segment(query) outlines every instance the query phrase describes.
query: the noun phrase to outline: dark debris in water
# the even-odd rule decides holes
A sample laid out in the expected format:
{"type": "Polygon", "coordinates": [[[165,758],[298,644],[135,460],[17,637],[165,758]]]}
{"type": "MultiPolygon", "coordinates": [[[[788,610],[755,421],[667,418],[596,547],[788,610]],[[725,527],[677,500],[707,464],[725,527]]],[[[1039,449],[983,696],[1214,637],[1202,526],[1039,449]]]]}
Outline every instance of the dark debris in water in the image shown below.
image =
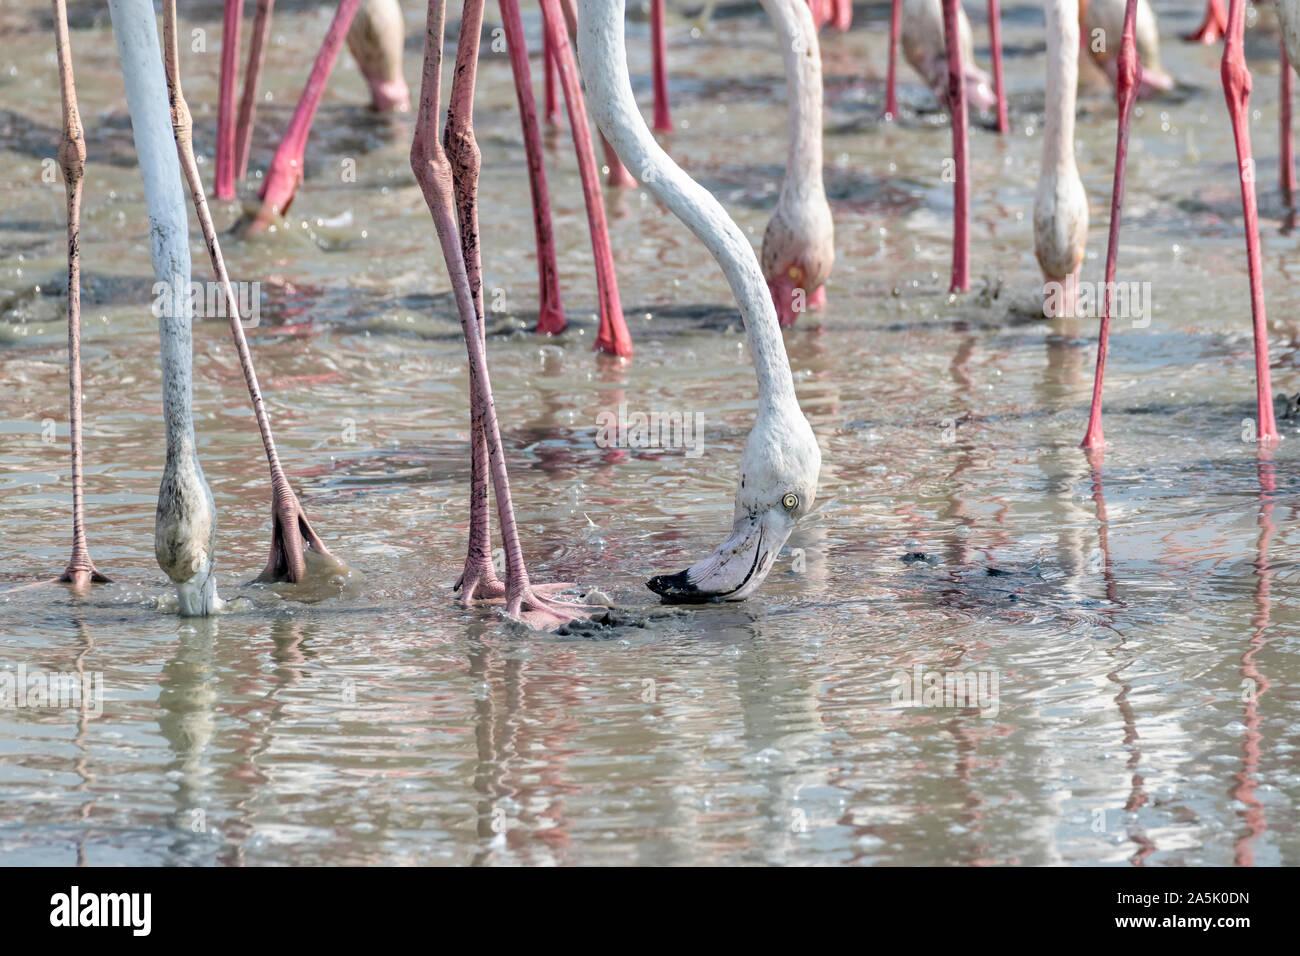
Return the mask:
{"type": "Polygon", "coordinates": [[[681,616],[683,612],[674,607],[608,607],[592,617],[571,622],[558,628],[555,633],[559,636],[593,640],[608,640],[616,638],[629,629],[645,629],[652,626],[652,622],[681,616]]]}
{"type": "Polygon", "coordinates": [[[937,556],[929,555],[922,551],[911,551],[904,554],[900,560],[905,564],[910,566],[918,564],[924,564],[930,567],[936,566],[941,562],[937,556]]]}

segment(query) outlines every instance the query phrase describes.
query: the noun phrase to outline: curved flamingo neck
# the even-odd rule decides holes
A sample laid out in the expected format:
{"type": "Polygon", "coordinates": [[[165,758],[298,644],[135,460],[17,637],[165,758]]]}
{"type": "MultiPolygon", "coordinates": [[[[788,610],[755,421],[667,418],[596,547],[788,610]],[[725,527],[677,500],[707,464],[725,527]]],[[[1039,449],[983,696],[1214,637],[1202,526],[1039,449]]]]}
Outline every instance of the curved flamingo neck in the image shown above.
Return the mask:
{"type": "Polygon", "coordinates": [[[773,303],[752,244],[714,196],[693,180],[657,145],[636,104],[629,80],[624,37],[624,3],[605,0],[581,0],[578,33],[581,68],[590,93],[589,103],[593,116],[624,162],[656,198],[667,206],[705,245],[721,267],[741,312],[758,382],[760,411],[797,408],[792,377],[773,303]]]}

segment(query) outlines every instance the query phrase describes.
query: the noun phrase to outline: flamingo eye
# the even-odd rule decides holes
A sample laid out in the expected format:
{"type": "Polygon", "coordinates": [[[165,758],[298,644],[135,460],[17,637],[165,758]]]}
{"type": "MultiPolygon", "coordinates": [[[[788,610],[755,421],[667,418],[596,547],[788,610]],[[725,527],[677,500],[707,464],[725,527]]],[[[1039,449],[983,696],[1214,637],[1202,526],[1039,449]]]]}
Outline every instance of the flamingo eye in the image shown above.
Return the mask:
{"type": "Polygon", "coordinates": [[[782,499],[782,504],[785,509],[789,511],[793,511],[798,507],[799,501],[798,496],[792,493],[786,493],[782,499]]]}

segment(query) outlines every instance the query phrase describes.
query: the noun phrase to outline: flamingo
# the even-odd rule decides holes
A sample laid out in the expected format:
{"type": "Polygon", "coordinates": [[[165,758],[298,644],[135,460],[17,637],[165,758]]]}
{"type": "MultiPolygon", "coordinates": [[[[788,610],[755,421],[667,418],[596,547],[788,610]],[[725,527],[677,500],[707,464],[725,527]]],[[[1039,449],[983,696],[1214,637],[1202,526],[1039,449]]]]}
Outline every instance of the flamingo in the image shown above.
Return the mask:
{"type": "Polygon", "coordinates": [[[605,0],[581,0],[578,33],[580,58],[595,120],[626,166],[647,171],[642,184],[692,231],[719,263],[740,309],[758,383],[758,411],[741,458],[731,533],[712,554],[679,573],[653,577],[646,585],[669,602],[745,599],[762,584],[797,523],[814,505],[820,468],[820,450],[811,426],[799,407],[775,309],[757,258],[747,238],[717,200],[690,177],[659,147],[636,106],[629,79],[624,38],[624,3],[605,0]]]}
{"type": "MultiPolygon", "coordinates": [[[[1280,441],[1275,422],[1268,355],[1267,322],[1264,299],[1254,169],[1249,130],[1249,98],[1251,79],[1243,52],[1245,0],[1230,0],[1224,51],[1221,62],[1221,75],[1237,153],[1253,323],[1256,382],[1256,439],[1263,447],[1280,441]]],[[[1105,279],[1107,290],[1114,288],[1130,119],[1142,77],[1136,41],[1137,0],[1127,0],[1116,62],[1116,85],[1118,105],[1118,125],[1105,279]]],[[[1086,449],[1104,448],[1101,403],[1108,346],[1111,295],[1103,296],[1098,352],[1088,426],[1082,445],[1086,449]]]]}
{"type": "Polygon", "coordinates": [[[762,267],[782,326],[793,326],[804,308],[819,308],[825,304],[825,284],[834,262],[833,222],[825,190],[822,167],[822,73],[818,39],[812,14],[803,0],[761,0],[776,29],[782,51],[787,82],[789,139],[787,165],[776,210],[765,231],[761,254],[762,267]]]}
{"type": "Polygon", "coordinates": [[[1074,315],[1078,273],[1084,256],[1089,221],[1087,199],[1075,159],[1074,134],[1078,72],[1079,27],[1078,0],[1049,0],[1046,9],[1047,58],[1046,103],[1041,170],[1034,205],[1035,252],[1049,290],[1044,305],[1051,317],[1074,315]]]}
{"type": "Polygon", "coordinates": [[[160,565],[175,585],[181,615],[208,615],[222,607],[214,575],[216,508],[198,458],[192,412],[192,350],[190,296],[190,254],[184,192],[174,142],[154,12],[151,0],[108,0],[150,220],[151,256],[156,279],[163,290],[159,319],[166,454],[155,525],[155,553],[160,565]]]}
{"type": "MultiPolygon", "coordinates": [[[[1117,86],[1117,59],[1113,52],[1120,46],[1115,42],[1122,32],[1126,14],[1126,0],[1080,0],[1080,20],[1087,47],[1093,60],[1107,76],[1113,86],[1117,86]]],[[[1174,89],[1175,82],[1161,65],[1159,55],[1159,34],[1155,15],[1147,0],[1138,0],[1135,23],[1135,37],[1137,53],[1141,67],[1141,77],[1137,94],[1140,100],[1174,89]]]]}

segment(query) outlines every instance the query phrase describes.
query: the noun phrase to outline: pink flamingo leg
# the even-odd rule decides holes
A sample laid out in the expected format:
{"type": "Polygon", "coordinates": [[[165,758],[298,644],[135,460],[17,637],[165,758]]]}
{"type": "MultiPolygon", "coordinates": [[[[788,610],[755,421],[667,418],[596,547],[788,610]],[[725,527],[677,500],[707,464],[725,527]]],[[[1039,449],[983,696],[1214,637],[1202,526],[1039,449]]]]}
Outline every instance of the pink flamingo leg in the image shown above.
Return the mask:
{"type": "Polygon", "coordinates": [[[886,101],[884,115],[884,119],[891,120],[897,117],[898,111],[896,92],[896,68],[901,26],[901,0],[892,0],[891,6],[890,19],[887,80],[886,87],[886,101]]]}
{"type": "Polygon", "coordinates": [[[69,405],[73,507],[73,540],[70,560],[59,580],[80,590],[92,582],[109,582],[108,578],[96,569],[90,557],[85,534],[82,428],[82,387],[80,345],[80,270],[79,241],[81,204],[86,150],[74,82],[65,0],[53,0],[54,19],[63,119],[59,158],[65,181],[67,221],[68,277],[69,405]]]}
{"type": "Polygon", "coordinates": [[[636,187],[636,182],[624,165],[613,148],[601,133],[600,138],[605,159],[605,164],[608,171],[607,184],[612,187],[621,188],[632,188],[636,187]]]}
{"type": "Polygon", "coordinates": [[[263,226],[286,213],[302,178],[306,144],[312,124],[328,79],[362,0],[341,0],[309,75],[307,82],[285,135],[274,155],[261,192],[262,206],[254,226],[263,226]]]}
{"type": "Polygon", "coordinates": [[[999,0],[988,0],[987,5],[990,39],[990,44],[992,49],[993,75],[997,105],[997,131],[1001,134],[1006,134],[1009,130],[1009,125],[1003,75],[1003,66],[999,0]]]}
{"type": "Polygon", "coordinates": [[[243,0],[225,0],[224,11],[218,102],[218,122],[215,167],[214,196],[221,201],[235,198],[235,123],[234,108],[237,65],[243,0]]]}
{"type": "Polygon", "coordinates": [[[557,335],[565,329],[566,323],[558,282],[558,271],[541,138],[534,97],[525,38],[517,0],[499,0],[500,7],[515,84],[528,165],[533,206],[539,280],[539,312],[536,332],[557,335]]]}
{"type": "Polygon", "coordinates": [[[258,0],[252,33],[249,55],[245,73],[243,91],[239,107],[235,138],[235,177],[240,180],[246,178],[253,124],[256,112],[256,100],[265,57],[265,47],[269,34],[274,0],[258,0]]]}
{"type": "Polygon", "coordinates": [[[1267,326],[1262,280],[1262,271],[1254,170],[1249,129],[1249,98],[1252,82],[1243,53],[1244,15],[1244,0],[1232,0],[1229,7],[1228,28],[1221,65],[1221,74],[1238,156],[1253,320],[1257,393],[1258,439],[1262,444],[1279,441],[1275,424],[1268,355],[1267,326]]]}
{"type": "Polygon", "coordinates": [[[943,0],[943,16],[948,68],[948,100],[951,117],[955,171],[954,194],[954,228],[952,274],[949,292],[966,292],[970,286],[968,222],[969,216],[968,151],[966,92],[958,38],[958,0],[943,0]]]}
{"type": "Polygon", "coordinates": [[[1292,134],[1292,96],[1293,74],[1283,39],[1279,39],[1279,122],[1280,130],[1279,159],[1279,183],[1283,203],[1287,210],[1283,231],[1290,231],[1296,227],[1296,212],[1294,202],[1296,182],[1292,134]]]}
{"type": "MultiPolygon", "coordinates": [[[[601,149],[604,153],[604,166],[610,174],[607,179],[608,185],[631,189],[637,182],[614,150],[601,133],[601,149]]],[[[564,28],[567,32],[569,46],[568,57],[573,63],[573,73],[577,74],[577,63],[573,58],[573,44],[577,43],[577,5],[574,0],[560,0],[559,6],[564,14],[564,28]]],[[[546,5],[542,4],[542,21],[544,26],[547,18],[546,5]]],[[[564,87],[564,101],[568,104],[568,87],[564,87]]],[[[556,66],[563,70],[562,60],[556,59],[556,66]]],[[[560,83],[564,82],[562,77],[560,83]]]]}
{"type": "Polygon", "coordinates": [[[1183,37],[1188,42],[1200,43],[1210,45],[1225,37],[1227,26],[1227,18],[1225,14],[1222,0],[1208,0],[1202,24],[1192,33],[1183,37]]]}
{"type": "MultiPolygon", "coordinates": [[[[444,150],[453,172],[452,183],[463,267],[473,302],[477,335],[485,354],[486,346],[477,200],[481,155],[473,128],[473,105],[478,57],[477,42],[482,30],[483,2],[464,4],[453,81],[443,138],[444,150]]],[[[466,560],[462,573],[453,586],[464,603],[503,598],[507,589],[497,576],[491,557],[489,490],[490,456],[478,392],[471,392],[471,516],[466,560]]],[[[518,7],[514,3],[514,13],[518,20],[518,7]]],[[[503,17],[507,5],[502,3],[503,17]]]]}
{"type": "Polygon", "coordinates": [[[1116,89],[1118,108],[1118,118],[1115,167],[1114,171],[1105,278],[1105,294],[1102,299],[1098,353],[1088,427],[1081,446],[1086,449],[1100,448],[1105,444],[1101,415],[1102,399],[1111,315],[1112,295],[1116,272],[1131,113],[1141,81],[1141,68],[1137,55],[1135,37],[1136,0],[1127,0],[1123,30],[1116,62],[1116,89]]]}
{"type": "Polygon", "coordinates": [[[577,70],[558,0],[541,0],[544,27],[550,36],[555,55],[576,151],[590,228],[600,304],[600,319],[596,348],[612,355],[628,358],[632,353],[632,346],[620,302],[595,157],[577,70]]]}
{"type": "Polygon", "coordinates": [[[670,116],[666,63],[665,0],[651,0],[651,11],[652,65],[654,100],[654,130],[661,132],[672,132],[674,128],[670,116]]]}
{"type": "MultiPolygon", "coordinates": [[[[456,193],[473,203],[474,188],[456,184],[461,172],[473,178],[479,152],[472,135],[472,96],[484,0],[466,0],[461,25],[461,36],[448,116],[448,140],[455,143],[461,160],[471,159],[471,168],[458,166],[454,175],[452,161],[437,134],[445,12],[445,0],[429,0],[424,60],[418,114],[411,152],[411,165],[431,213],[452,284],[467,347],[471,386],[471,407],[475,429],[481,430],[486,439],[506,561],[505,601],[507,615],[540,627],[554,627],[584,615],[588,609],[549,600],[530,582],[513,513],[501,439],[490,386],[483,335],[478,317],[457,220],[456,193]]],[[[474,221],[475,215],[461,210],[460,222],[474,221]]]]}
{"type": "Polygon", "coordinates": [[[548,33],[543,29],[544,98],[546,123],[553,127],[559,125],[560,116],[556,92],[556,65],[553,47],[548,33]]]}
{"type": "Polygon", "coordinates": [[[846,31],[851,28],[853,12],[852,0],[832,0],[831,26],[840,31],[846,31]]]}

